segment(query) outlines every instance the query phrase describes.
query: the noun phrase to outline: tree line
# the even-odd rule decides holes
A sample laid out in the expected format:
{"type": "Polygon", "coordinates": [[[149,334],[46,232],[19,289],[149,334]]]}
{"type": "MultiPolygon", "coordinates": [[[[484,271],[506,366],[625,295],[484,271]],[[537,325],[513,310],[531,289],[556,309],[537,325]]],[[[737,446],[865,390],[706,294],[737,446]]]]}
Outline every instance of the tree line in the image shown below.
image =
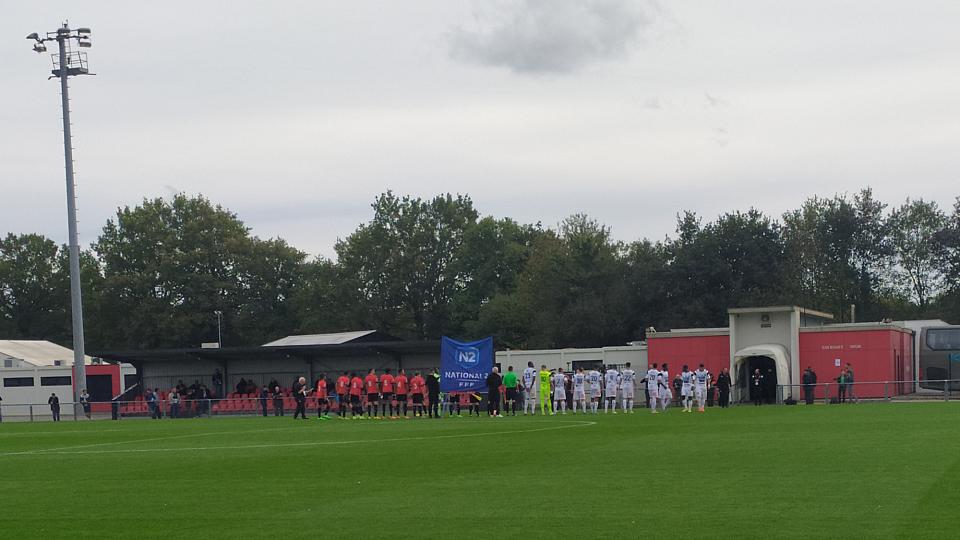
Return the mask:
{"type": "MultiPolygon", "coordinates": [[[[217,340],[216,310],[222,312],[224,346],[257,345],[288,334],[375,329],[409,339],[494,336],[500,347],[531,348],[603,346],[642,339],[647,328],[726,326],[728,307],[796,304],[833,313],[837,321],[850,321],[852,304],[858,320],[933,318],[960,321],[960,196],[951,210],[917,198],[889,208],[866,189],[852,195],[808,199],[802,206],[775,219],[758,210],[726,213],[709,222],[689,211],[678,216],[675,234],[660,240],[615,241],[608,226],[579,213],[552,227],[481,215],[468,196],[447,194],[425,199],[385,193],[374,199],[372,218],[335,244],[336,260],[309,257],[280,238],[261,240],[232,212],[199,195],[145,200],[138,206],[120,208],[81,257],[87,344],[90,350],[190,347],[217,340]]],[[[0,241],[0,339],[45,339],[71,346],[67,249],[40,235],[10,233],[0,241]]]]}

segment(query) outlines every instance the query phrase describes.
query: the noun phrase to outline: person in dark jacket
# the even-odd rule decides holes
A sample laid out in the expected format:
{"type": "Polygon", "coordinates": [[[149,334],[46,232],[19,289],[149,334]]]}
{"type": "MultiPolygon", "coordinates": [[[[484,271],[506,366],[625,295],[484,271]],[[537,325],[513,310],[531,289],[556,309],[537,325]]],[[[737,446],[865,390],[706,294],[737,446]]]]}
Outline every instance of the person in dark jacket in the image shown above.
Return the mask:
{"type": "Polygon", "coordinates": [[[812,405],[814,402],[814,392],[817,379],[816,375],[812,368],[809,365],[804,372],[802,378],[804,400],[807,405],[812,405]]]}
{"type": "Polygon", "coordinates": [[[440,395],[440,376],[437,369],[435,367],[432,372],[426,377],[426,385],[428,392],[428,397],[429,401],[428,412],[429,417],[434,418],[440,418],[439,407],[440,395]]]}
{"type": "Polygon", "coordinates": [[[273,387],[273,391],[272,396],[273,398],[274,416],[284,416],[283,403],[283,393],[278,385],[273,387]]]}
{"type": "Polygon", "coordinates": [[[759,369],[755,369],[754,373],[751,377],[750,384],[750,397],[755,406],[759,406],[762,405],[764,394],[764,390],[766,385],[764,376],[759,369]]]}
{"type": "Polygon", "coordinates": [[[731,383],[731,379],[728,368],[724,368],[717,378],[716,385],[719,391],[719,403],[720,407],[725,408],[729,406],[731,383]]]}
{"type": "Polygon", "coordinates": [[[265,384],[261,389],[259,395],[259,399],[262,411],[262,416],[268,416],[268,401],[270,396],[270,392],[267,386],[265,384]]]}
{"type": "Polygon", "coordinates": [[[52,393],[48,400],[52,416],[54,422],[60,422],[60,401],[56,394],[52,393]]]}
{"type": "Polygon", "coordinates": [[[304,377],[300,377],[294,384],[293,389],[294,398],[296,403],[296,408],[294,418],[296,420],[299,414],[305,421],[307,419],[305,407],[308,390],[306,383],[306,379],[304,377]]]}
{"type": "Polygon", "coordinates": [[[494,366],[486,381],[488,392],[488,413],[490,417],[503,417],[500,413],[500,387],[502,384],[502,378],[497,367],[494,366]]]}

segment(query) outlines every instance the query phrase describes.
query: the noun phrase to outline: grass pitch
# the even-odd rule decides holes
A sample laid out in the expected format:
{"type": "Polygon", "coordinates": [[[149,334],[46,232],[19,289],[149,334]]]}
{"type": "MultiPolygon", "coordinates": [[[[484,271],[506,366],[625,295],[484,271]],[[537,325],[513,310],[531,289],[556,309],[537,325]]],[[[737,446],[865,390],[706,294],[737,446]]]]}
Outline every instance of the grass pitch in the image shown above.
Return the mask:
{"type": "Polygon", "coordinates": [[[683,414],[677,409],[655,416],[643,411],[619,415],[354,421],[278,418],[231,418],[0,424],[0,537],[7,538],[338,538],[450,538],[490,535],[525,538],[958,538],[960,529],[960,403],[907,403],[713,409],[704,414],[683,414]]]}

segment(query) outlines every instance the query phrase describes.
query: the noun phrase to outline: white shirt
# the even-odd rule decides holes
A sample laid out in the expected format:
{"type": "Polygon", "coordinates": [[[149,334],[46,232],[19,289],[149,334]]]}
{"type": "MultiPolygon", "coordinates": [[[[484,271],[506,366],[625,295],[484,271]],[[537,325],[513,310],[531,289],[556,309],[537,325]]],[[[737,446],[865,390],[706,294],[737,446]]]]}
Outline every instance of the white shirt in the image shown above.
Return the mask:
{"type": "Polygon", "coordinates": [[[583,373],[576,373],[573,377],[573,385],[576,390],[581,390],[583,389],[586,377],[583,373]]]}
{"type": "Polygon", "coordinates": [[[524,388],[532,388],[534,385],[537,373],[537,369],[529,367],[524,370],[522,377],[523,379],[524,388]]]}
{"type": "Polygon", "coordinates": [[[706,386],[709,376],[709,372],[704,369],[699,369],[695,372],[696,378],[696,386],[699,388],[703,388],[706,386]]]}
{"type": "Polygon", "coordinates": [[[611,369],[606,371],[605,379],[606,385],[608,389],[616,388],[619,378],[619,373],[615,369],[611,369]]]}
{"type": "Polygon", "coordinates": [[[681,373],[681,379],[683,386],[689,388],[692,383],[694,378],[692,372],[687,371],[681,373]]]}
{"type": "Polygon", "coordinates": [[[557,389],[558,388],[565,389],[565,383],[566,377],[564,373],[558,373],[553,376],[553,383],[557,389]]]}
{"type": "Polygon", "coordinates": [[[668,388],[670,387],[670,380],[668,371],[664,370],[659,372],[659,382],[664,386],[668,388]]]}
{"type": "Polygon", "coordinates": [[[646,377],[647,381],[648,388],[657,388],[657,380],[660,372],[656,368],[652,368],[648,370],[646,377]]]}
{"type": "Polygon", "coordinates": [[[599,371],[593,370],[588,373],[587,378],[588,382],[589,382],[592,389],[599,390],[601,377],[599,371]]]}
{"type": "Polygon", "coordinates": [[[622,381],[623,385],[632,387],[635,381],[636,377],[636,372],[631,369],[625,369],[622,373],[622,381]]]}

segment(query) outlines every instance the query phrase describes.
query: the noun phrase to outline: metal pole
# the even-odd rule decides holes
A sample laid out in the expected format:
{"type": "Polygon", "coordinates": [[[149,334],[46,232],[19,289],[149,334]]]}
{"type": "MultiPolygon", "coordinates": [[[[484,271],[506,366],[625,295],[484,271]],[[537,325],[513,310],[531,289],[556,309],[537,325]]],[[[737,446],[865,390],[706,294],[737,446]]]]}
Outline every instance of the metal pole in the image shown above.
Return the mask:
{"type": "Polygon", "coordinates": [[[74,177],[68,85],[69,72],[67,54],[67,42],[71,33],[65,24],[58,32],[57,39],[59,52],[64,148],[66,179],[69,243],[69,257],[75,376],[74,385],[74,402],[79,402],[80,393],[86,386],[85,353],[79,256],[79,246],[77,225],[75,183],[74,177]]]}

